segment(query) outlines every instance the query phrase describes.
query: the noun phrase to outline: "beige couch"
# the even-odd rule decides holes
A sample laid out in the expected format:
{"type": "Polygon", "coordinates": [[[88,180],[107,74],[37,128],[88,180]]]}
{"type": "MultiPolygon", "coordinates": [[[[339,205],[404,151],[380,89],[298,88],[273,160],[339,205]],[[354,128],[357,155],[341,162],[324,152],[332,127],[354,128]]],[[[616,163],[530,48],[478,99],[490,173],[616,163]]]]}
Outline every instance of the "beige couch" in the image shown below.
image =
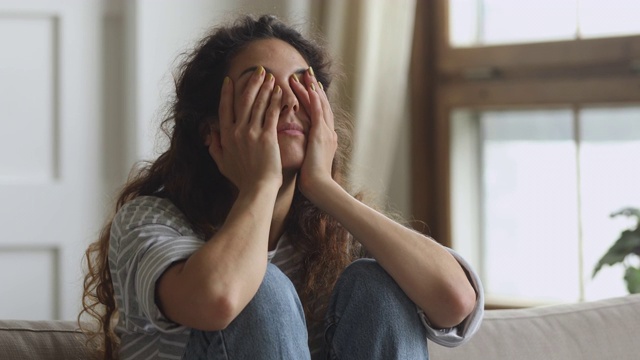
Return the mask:
{"type": "Polygon", "coordinates": [[[591,302],[514,310],[501,310],[487,311],[480,330],[469,342],[453,349],[444,348],[434,344],[430,345],[430,359],[435,360],[467,360],[471,359],[504,360],[640,360],[640,294],[623,297],[591,302]]]}
{"type": "MultiPolygon", "coordinates": [[[[487,311],[481,329],[469,342],[457,348],[449,349],[430,343],[431,360],[464,360],[475,359],[498,360],[636,360],[640,359],[640,294],[594,302],[516,310],[499,310],[487,311]]],[[[67,360],[88,359],[89,355],[83,347],[82,336],[78,333],[74,322],[47,321],[10,321],[0,321],[0,360],[55,359],[67,360]]]]}

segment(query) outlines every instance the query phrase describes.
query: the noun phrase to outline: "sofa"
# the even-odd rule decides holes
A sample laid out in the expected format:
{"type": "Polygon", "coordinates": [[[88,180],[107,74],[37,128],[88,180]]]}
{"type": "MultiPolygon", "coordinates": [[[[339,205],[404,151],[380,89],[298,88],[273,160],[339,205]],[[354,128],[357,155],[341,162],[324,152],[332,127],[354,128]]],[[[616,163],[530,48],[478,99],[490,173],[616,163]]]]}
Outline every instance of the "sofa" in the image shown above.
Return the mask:
{"type": "MultiPolygon", "coordinates": [[[[512,310],[486,310],[483,323],[477,334],[466,343],[456,348],[449,349],[432,343],[428,344],[431,360],[464,360],[475,359],[498,360],[636,360],[640,359],[640,294],[591,302],[512,310]]],[[[84,348],[82,335],[73,321],[39,321],[5,320],[0,322],[0,360],[27,360],[31,359],[46,360],[64,360],[89,359],[91,354],[84,348]]]]}
{"type": "Polygon", "coordinates": [[[444,348],[435,344],[429,344],[430,358],[434,360],[466,360],[470,359],[505,360],[640,360],[640,294],[597,301],[512,310],[496,310],[486,311],[481,328],[467,343],[455,348],[444,348]]]}

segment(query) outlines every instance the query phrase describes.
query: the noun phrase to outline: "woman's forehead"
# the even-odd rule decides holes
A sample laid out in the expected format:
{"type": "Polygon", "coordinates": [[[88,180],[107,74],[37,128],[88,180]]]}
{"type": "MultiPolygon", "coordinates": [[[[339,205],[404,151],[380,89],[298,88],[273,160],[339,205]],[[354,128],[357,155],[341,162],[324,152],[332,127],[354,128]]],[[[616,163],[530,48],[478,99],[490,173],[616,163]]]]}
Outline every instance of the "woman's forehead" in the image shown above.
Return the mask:
{"type": "Polygon", "coordinates": [[[260,65],[274,72],[279,70],[284,71],[308,67],[307,63],[299,52],[292,46],[286,42],[279,39],[263,39],[252,42],[239,52],[231,61],[228,74],[237,76],[248,68],[260,65]]]}

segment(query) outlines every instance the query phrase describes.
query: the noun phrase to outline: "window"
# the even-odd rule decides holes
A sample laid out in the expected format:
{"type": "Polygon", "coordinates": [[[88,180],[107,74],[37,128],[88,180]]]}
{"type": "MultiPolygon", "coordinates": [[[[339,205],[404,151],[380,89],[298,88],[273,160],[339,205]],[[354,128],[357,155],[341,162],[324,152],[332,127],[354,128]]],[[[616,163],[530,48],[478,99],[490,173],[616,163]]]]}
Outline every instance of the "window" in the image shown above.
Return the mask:
{"type": "MultiPolygon", "coordinates": [[[[611,219],[608,215],[625,206],[640,207],[640,165],[640,157],[640,24],[632,14],[640,13],[640,2],[629,0],[600,1],[594,0],[438,0],[422,14],[430,13],[432,44],[429,54],[435,57],[430,76],[435,109],[427,119],[439,145],[428,149],[414,143],[414,151],[439,151],[435,161],[436,187],[446,193],[437,198],[439,208],[447,210],[444,219],[440,218],[438,235],[472,261],[482,275],[489,305],[590,300],[626,294],[622,268],[606,268],[593,280],[591,274],[597,261],[630,223],[621,218],[611,219]]],[[[420,194],[421,172],[414,176],[414,193],[420,194]]]]}
{"type": "Polygon", "coordinates": [[[453,244],[475,258],[484,277],[487,290],[494,300],[504,302],[515,297],[543,301],[562,301],[589,300],[625,294],[622,268],[608,268],[591,281],[591,273],[596,262],[617,237],[621,229],[630,226],[622,219],[613,222],[608,215],[622,207],[640,204],[640,194],[637,183],[640,178],[640,168],[634,165],[640,152],[640,107],[613,107],[559,108],[473,111],[458,109],[451,114],[452,142],[452,200],[453,244]],[[477,240],[481,241],[476,250],[468,250],[477,240]],[[476,223],[473,233],[468,228],[470,223],[476,223]]]}
{"type": "Polygon", "coordinates": [[[640,24],[637,20],[637,15],[640,11],[640,3],[636,0],[538,0],[534,1],[510,0],[449,0],[450,41],[452,47],[459,47],[567,40],[640,34],[640,24]]]}

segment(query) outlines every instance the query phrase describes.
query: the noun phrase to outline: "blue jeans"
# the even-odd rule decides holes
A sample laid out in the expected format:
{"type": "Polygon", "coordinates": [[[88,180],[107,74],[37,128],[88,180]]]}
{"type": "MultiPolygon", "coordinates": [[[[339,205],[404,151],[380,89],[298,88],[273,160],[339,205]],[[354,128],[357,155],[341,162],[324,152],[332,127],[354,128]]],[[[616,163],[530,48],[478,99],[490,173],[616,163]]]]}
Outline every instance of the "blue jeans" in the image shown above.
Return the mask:
{"type": "MultiPolygon", "coordinates": [[[[328,306],[326,318],[325,347],[318,359],[329,359],[352,360],[358,359],[375,360],[391,360],[395,359],[428,360],[426,333],[414,303],[409,299],[390,276],[373,259],[360,259],[348,266],[338,279],[328,306]]],[[[226,360],[231,359],[302,360],[311,358],[307,342],[307,332],[302,307],[292,282],[275,265],[269,264],[265,277],[256,295],[232,323],[224,330],[212,332],[193,330],[183,359],[188,360],[203,359],[226,360]]]]}

